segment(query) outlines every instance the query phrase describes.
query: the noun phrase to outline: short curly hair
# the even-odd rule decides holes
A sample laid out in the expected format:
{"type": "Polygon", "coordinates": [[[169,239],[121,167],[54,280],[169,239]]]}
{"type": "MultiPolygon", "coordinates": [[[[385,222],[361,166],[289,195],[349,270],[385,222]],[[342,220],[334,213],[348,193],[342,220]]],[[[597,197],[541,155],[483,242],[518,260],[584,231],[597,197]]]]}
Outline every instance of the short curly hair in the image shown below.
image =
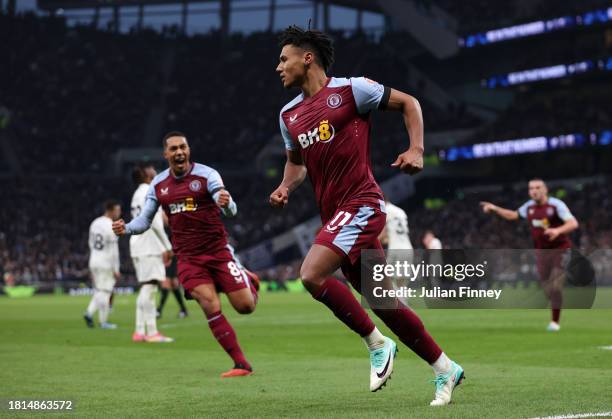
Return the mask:
{"type": "Polygon", "coordinates": [[[327,72],[333,63],[335,52],[332,38],[328,35],[318,30],[305,30],[295,25],[286,28],[279,36],[279,45],[281,48],[287,45],[292,45],[314,53],[316,62],[327,72]]]}

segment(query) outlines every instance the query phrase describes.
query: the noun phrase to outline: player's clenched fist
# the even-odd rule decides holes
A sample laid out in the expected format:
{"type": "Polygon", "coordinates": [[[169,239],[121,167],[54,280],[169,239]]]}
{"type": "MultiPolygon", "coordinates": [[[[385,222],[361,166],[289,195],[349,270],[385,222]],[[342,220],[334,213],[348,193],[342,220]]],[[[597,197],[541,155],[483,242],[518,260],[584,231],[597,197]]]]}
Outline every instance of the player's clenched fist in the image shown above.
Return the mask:
{"type": "Polygon", "coordinates": [[[218,206],[222,208],[226,208],[229,206],[231,197],[228,191],[226,190],[221,190],[218,195],[217,200],[216,202],[218,206]]]}
{"type": "Polygon", "coordinates": [[[115,235],[120,236],[125,234],[126,232],[125,223],[123,219],[115,220],[112,224],[112,229],[115,234],[115,235]]]}
{"type": "Polygon", "coordinates": [[[400,154],[397,158],[395,162],[390,166],[394,167],[398,167],[405,173],[412,175],[420,172],[423,168],[423,151],[421,150],[411,148],[405,152],[400,154]]]}
{"type": "Polygon", "coordinates": [[[270,196],[270,200],[269,201],[271,206],[277,208],[282,208],[288,203],[289,189],[286,187],[281,186],[274,191],[270,196]]]}
{"type": "Polygon", "coordinates": [[[483,201],[479,203],[484,213],[489,213],[494,210],[496,206],[495,205],[491,203],[486,201],[483,201]]]}

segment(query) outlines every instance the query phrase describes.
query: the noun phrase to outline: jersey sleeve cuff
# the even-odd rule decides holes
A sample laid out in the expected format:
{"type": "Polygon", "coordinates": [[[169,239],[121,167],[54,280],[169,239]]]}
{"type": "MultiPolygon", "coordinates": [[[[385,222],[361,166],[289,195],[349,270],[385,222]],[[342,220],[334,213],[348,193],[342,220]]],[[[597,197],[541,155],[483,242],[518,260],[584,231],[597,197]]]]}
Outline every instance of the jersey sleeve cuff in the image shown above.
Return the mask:
{"type": "Polygon", "coordinates": [[[378,106],[379,111],[380,110],[384,110],[387,108],[391,92],[391,88],[384,86],[384,91],[378,106]]]}

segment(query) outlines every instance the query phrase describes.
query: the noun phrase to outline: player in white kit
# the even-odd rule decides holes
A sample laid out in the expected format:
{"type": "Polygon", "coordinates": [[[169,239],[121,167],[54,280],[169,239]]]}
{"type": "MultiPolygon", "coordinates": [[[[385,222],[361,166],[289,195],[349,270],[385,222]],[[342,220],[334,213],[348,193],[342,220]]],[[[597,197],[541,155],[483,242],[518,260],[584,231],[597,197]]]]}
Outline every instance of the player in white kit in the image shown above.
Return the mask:
{"type": "MultiPolygon", "coordinates": [[[[385,205],[387,214],[385,226],[378,237],[381,243],[387,251],[387,264],[394,265],[398,262],[405,262],[412,263],[414,258],[413,251],[413,247],[409,235],[408,217],[405,211],[401,208],[391,203],[388,198],[385,198],[385,205]]],[[[404,284],[398,282],[398,278],[394,278],[395,287],[403,286],[404,284]]]]}
{"type": "Polygon", "coordinates": [[[381,243],[389,250],[395,249],[408,250],[412,250],[413,248],[409,235],[408,217],[405,211],[401,208],[393,204],[386,198],[385,203],[387,213],[386,224],[380,236],[381,243]]]}
{"type": "MultiPolygon", "coordinates": [[[[156,294],[159,283],[165,279],[165,265],[172,257],[172,247],[164,228],[161,206],[152,220],[151,229],[140,235],[131,235],[130,240],[130,251],[138,282],[141,285],[136,304],[136,327],[132,337],[133,342],[164,343],[173,342],[174,340],[161,334],[157,329],[156,318],[156,294]]],[[[152,164],[142,164],[135,167],[132,174],[134,182],[138,185],[131,202],[132,217],[137,218],[145,204],[146,196],[152,180],[157,174],[152,164]]]]}
{"type": "Polygon", "coordinates": [[[104,214],[93,221],[89,229],[89,246],[90,252],[89,267],[94,287],[94,293],[86,312],[84,318],[88,327],[94,327],[93,316],[98,311],[100,327],[104,329],[115,329],[116,325],[108,323],[109,307],[109,302],[115,283],[120,277],[120,271],[118,237],[112,232],[112,222],[120,218],[121,214],[121,207],[117,201],[111,200],[104,203],[104,214]]]}

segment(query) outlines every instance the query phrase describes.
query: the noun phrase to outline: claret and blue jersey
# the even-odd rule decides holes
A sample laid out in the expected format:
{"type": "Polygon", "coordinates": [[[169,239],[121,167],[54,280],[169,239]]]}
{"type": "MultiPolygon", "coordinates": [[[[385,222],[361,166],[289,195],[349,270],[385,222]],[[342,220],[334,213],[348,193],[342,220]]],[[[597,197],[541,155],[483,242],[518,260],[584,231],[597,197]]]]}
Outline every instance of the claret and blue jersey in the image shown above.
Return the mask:
{"type": "Polygon", "coordinates": [[[227,246],[227,234],[220,217],[221,211],[213,198],[215,194],[225,187],[218,172],[210,167],[197,163],[193,163],[190,170],[184,175],[180,177],[174,177],[168,168],[156,176],[149,187],[145,204],[140,216],[128,223],[126,227],[128,233],[141,233],[149,227],[157,209],[160,205],[167,216],[172,234],[172,243],[174,251],[177,255],[195,255],[212,253],[227,246]]]}
{"type": "Polygon", "coordinates": [[[565,203],[559,199],[550,196],[546,203],[538,204],[532,199],[524,203],[518,210],[519,216],[525,219],[529,222],[531,233],[535,248],[542,249],[566,249],[571,247],[571,242],[567,234],[563,234],[558,236],[555,240],[551,241],[544,235],[544,231],[548,228],[555,228],[560,226],[574,217],[565,203]]]}
{"type": "Polygon", "coordinates": [[[279,123],[286,149],[300,152],[312,183],[323,222],[329,221],[337,209],[344,204],[351,203],[378,206],[383,198],[382,193],[372,174],[369,153],[370,129],[370,111],[386,107],[391,90],[374,81],[362,77],[354,78],[339,78],[331,77],[323,88],[312,97],[305,97],[301,94],[284,106],[280,113],[279,123]]]}

